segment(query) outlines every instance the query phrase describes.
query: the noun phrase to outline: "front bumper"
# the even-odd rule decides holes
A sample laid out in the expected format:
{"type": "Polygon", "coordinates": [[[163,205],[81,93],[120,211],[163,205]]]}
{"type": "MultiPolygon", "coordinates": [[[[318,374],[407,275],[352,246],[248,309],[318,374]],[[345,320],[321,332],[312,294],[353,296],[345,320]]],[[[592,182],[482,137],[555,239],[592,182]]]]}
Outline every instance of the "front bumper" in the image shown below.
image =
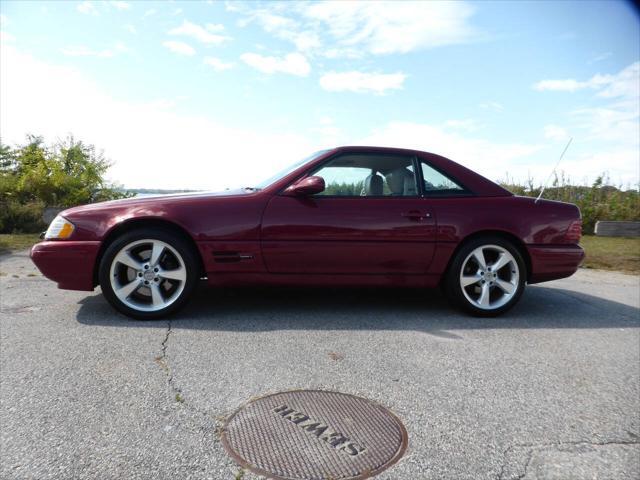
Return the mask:
{"type": "Polygon", "coordinates": [[[531,271],[528,283],[536,283],[568,277],[575,273],[582,262],[585,255],[583,249],[578,245],[539,245],[535,246],[527,246],[531,261],[531,271]]]}
{"type": "Polygon", "coordinates": [[[59,289],[90,291],[94,290],[94,270],[96,258],[100,247],[100,241],[74,241],[62,240],[60,241],[44,241],[33,246],[30,253],[31,259],[44,276],[56,282],[59,289]]]}

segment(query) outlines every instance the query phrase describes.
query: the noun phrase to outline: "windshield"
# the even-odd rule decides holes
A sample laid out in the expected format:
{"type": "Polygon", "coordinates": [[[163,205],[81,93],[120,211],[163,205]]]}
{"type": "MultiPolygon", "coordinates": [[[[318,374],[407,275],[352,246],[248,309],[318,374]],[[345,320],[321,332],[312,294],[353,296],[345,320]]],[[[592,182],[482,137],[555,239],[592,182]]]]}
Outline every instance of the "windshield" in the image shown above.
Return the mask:
{"type": "Polygon", "coordinates": [[[329,151],[330,150],[320,150],[303,159],[298,161],[282,170],[265,180],[257,184],[256,189],[261,189],[265,188],[288,175],[290,173],[306,163],[316,158],[329,151]]]}

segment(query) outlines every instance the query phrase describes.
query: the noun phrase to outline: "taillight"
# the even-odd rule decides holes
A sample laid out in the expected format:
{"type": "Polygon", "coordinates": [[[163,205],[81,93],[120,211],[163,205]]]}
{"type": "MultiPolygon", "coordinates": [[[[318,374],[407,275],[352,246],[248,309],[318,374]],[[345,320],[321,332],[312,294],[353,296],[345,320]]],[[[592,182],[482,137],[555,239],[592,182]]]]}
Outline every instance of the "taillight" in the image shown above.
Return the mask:
{"type": "Polygon", "coordinates": [[[571,222],[567,230],[565,236],[567,243],[573,243],[578,244],[581,238],[582,232],[582,221],[583,220],[579,219],[571,222]]]}

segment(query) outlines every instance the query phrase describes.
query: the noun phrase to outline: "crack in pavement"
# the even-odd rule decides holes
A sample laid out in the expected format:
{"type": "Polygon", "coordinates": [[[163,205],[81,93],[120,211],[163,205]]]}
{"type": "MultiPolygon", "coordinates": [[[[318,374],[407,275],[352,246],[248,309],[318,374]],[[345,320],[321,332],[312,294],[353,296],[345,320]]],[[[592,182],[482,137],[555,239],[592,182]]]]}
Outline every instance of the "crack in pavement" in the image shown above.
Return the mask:
{"type": "Polygon", "coordinates": [[[497,480],[506,480],[504,478],[507,456],[512,450],[520,448],[524,449],[528,449],[526,462],[523,467],[523,473],[511,478],[517,480],[521,480],[525,478],[535,450],[539,450],[547,448],[557,448],[565,446],[574,446],[587,445],[593,447],[597,447],[613,445],[640,445],[640,441],[638,440],[638,436],[630,432],[627,432],[635,439],[623,440],[614,440],[597,442],[591,441],[564,441],[549,443],[527,443],[511,445],[503,451],[503,462],[500,471],[497,476],[497,480]]]}
{"type": "Polygon", "coordinates": [[[167,383],[174,397],[176,403],[183,405],[184,407],[209,419],[210,418],[206,411],[204,411],[196,407],[186,400],[182,393],[182,390],[176,383],[173,372],[169,364],[167,351],[169,344],[169,340],[173,332],[172,327],[172,321],[168,319],[166,333],[164,338],[161,343],[161,355],[155,358],[156,363],[163,369],[167,376],[167,383]]]}
{"type": "MultiPolygon", "coordinates": [[[[212,452],[224,453],[221,441],[221,434],[225,421],[225,417],[215,415],[193,405],[191,401],[182,395],[182,390],[176,381],[175,375],[169,361],[169,341],[175,333],[172,327],[172,321],[168,319],[166,331],[161,343],[160,355],[156,357],[155,361],[165,373],[169,390],[171,396],[175,396],[171,403],[172,410],[178,415],[176,419],[181,429],[192,435],[200,435],[200,441],[205,442],[213,448],[212,452]]],[[[227,457],[227,469],[237,468],[235,462],[227,457]]],[[[209,478],[219,478],[214,476],[209,478]]]]}

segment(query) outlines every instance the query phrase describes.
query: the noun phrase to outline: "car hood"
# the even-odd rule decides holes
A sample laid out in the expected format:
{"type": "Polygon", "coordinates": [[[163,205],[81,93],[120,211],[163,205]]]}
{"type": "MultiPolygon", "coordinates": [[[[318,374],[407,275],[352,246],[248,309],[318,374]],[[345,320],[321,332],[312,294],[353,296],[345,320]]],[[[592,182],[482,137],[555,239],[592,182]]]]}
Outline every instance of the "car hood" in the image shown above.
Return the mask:
{"type": "Polygon", "coordinates": [[[194,192],[170,194],[161,194],[107,201],[88,204],[70,208],[60,212],[62,216],[70,215],[91,210],[109,210],[115,208],[122,208],[140,206],[151,204],[157,205],[160,204],[166,204],[199,198],[220,197],[231,197],[251,194],[253,191],[249,189],[242,188],[237,189],[209,192],[194,192]]]}

